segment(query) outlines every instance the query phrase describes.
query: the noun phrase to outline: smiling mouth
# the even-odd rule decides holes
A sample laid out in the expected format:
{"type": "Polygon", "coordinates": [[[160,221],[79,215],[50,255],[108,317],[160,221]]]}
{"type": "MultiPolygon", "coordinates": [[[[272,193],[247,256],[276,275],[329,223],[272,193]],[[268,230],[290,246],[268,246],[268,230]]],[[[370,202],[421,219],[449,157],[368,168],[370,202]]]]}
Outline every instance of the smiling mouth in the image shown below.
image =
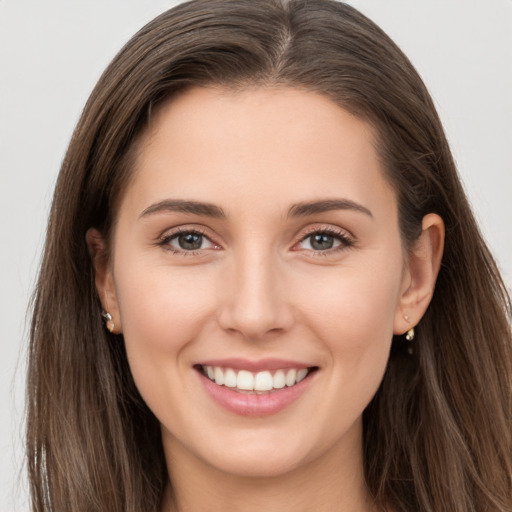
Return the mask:
{"type": "Polygon", "coordinates": [[[286,388],[291,388],[311,375],[319,367],[278,369],[274,371],[268,371],[252,372],[245,370],[238,370],[217,366],[197,365],[196,369],[213,382],[219,386],[223,386],[240,393],[257,394],[268,394],[286,388]]]}

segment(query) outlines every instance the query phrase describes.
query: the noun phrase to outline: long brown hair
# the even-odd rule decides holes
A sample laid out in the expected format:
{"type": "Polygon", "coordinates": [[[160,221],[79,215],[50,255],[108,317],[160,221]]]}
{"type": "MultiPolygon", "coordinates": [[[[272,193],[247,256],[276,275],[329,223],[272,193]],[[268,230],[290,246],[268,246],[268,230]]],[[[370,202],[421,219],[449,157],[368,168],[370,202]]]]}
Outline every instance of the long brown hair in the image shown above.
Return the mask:
{"type": "Polygon", "coordinates": [[[157,512],[167,478],[158,422],[142,400],[132,380],[121,335],[108,334],[102,326],[92,267],[85,240],[86,229],[96,226],[107,238],[115,218],[115,207],[131,173],[136,143],[155,107],[184,87],[214,84],[234,89],[248,85],[284,85],[319,92],[376,127],[383,167],[398,196],[401,232],[406,248],[419,235],[423,215],[434,211],[444,219],[447,235],[443,260],[432,302],[418,328],[412,356],[407,353],[400,338],[394,339],[389,364],[381,386],[364,413],[364,468],[368,488],[379,506],[400,512],[449,510],[455,512],[512,511],[512,346],[510,326],[511,304],[495,264],[479,232],[460,183],[443,130],[427,90],[408,59],[377,26],[350,6],[329,0],[198,0],[178,6],[153,20],[128,42],[104,73],[90,97],[74,133],[59,176],[52,205],[44,256],[33,304],[28,385],[28,463],[34,512],[64,511],[157,512]]]}

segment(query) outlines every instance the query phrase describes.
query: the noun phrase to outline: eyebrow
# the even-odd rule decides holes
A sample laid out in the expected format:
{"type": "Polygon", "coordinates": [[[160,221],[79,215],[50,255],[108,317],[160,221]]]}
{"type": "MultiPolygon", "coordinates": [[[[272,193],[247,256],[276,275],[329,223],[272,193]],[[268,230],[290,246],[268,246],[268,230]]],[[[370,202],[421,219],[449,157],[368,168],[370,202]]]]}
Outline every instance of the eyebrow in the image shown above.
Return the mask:
{"type": "Polygon", "coordinates": [[[291,207],[288,213],[288,217],[300,217],[312,215],[334,210],[350,210],[362,213],[372,218],[373,218],[372,212],[367,208],[351,200],[345,199],[326,199],[317,201],[297,203],[291,207]]]}
{"type": "Polygon", "coordinates": [[[167,199],[149,206],[141,213],[140,218],[163,212],[176,212],[218,218],[225,218],[226,216],[223,210],[219,207],[210,203],[187,200],[167,199]]]}
{"type": "MultiPolygon", "coordinates": [[[[163,212],[174,212],[205,216],[215,218],[226,218],[226,215],[222,208],[210,203],[189,200],[167,199],[151,205],[142,212],[140,218],[163,212]]],[[[373,218],[371,211],[365,207],[353,201],[346,199],[326,199],[316,201],[296,203],[289,210],[288,217],[301,217],[308,216],[334,210],[351,210],[362,213],[373,218]]]]}

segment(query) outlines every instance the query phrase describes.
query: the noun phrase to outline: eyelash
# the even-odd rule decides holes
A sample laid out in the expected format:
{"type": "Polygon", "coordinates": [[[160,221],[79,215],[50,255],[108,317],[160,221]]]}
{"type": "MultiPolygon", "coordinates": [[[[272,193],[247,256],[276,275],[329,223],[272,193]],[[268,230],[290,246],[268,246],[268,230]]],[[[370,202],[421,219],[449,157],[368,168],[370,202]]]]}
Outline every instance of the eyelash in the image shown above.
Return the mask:
{"type": "MultiPolygon", "coordinates": [[[[320,228],[316,227],[311,229],[304,234],[304,232],[295,242],[293,247],[313,236],[318,234],[325,235],[332,237],[341,243],[336,247],[324,250],[313,250],[305,249],[315,257],[324,257],[347,249],[353,246],[355,242],[346,232],[330,227],[324,227],[320,228]]],[[[178,228],[177,230],[160,238],[157,245],[174,254],[185,256],[198,256],[204,249],[193,250],[177,249],[170,245],[171,241],[184,234],[188,234],[197,235],[205,238],[213,245],[219,247],[216,243],[212,241],[205,231],[197,228],[178,228]]]]}
{"type": "Polygon", "coordinates": [[[217,246],[219,245],[212,241],[205,231],[197,228],[178,228],[178,229],[169,234],[163,236],[159,240],[157,245],[164,249],[169,251],[174,254],[185,256],[196,256],[201,254],[202,249],[194,250],[177,249],[171,246],[170,242],[180,236],[180,235],[187,234],[197,235],[205,238],[213,245],[217,246]]]}
{"type": "Polygon", "coordinates": [[[315,227],[305,233],[301,234],[300,238],[295,242],[294,247],[298,244],[317,234],[326,235],[332,237],[340,242],[339,246],[324,250],[308,250],[309,253],[315,257],[324,257],[332,255],[341,251],[346,250],[353,246],[355,242],[354,239],[345,232],[331,227],[315,227]]]}

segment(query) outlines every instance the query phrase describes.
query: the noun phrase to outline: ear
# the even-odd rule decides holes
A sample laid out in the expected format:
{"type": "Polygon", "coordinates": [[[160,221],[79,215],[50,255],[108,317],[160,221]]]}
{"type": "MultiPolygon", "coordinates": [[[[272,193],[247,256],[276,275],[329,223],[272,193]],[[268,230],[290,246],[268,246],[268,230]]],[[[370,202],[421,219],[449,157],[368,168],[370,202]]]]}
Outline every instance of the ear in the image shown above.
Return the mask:
{"type": "Polygon", "coordinates": [[[86,240],[89,252],[94,268],[96,289],[104,312],[108,313],[112,316],[113,326],[113,334],[119,334],[122,332],[120,315],[112,271],[104,237],[97,229],[91,228],[86,232],[86,240]]]}
{"type": "Polygon", "coordinates": [[[440,268],[443,253],[445,232],[443,220],[436,214],[428,214],[422,220],[422,233],[407,256],[407,267],[404,273],[401,294],[395,316],[394,327],[394,334],[403,334],[411,328],[418,324],[425,312],[432,298],[438,273],[440,268]]]}

